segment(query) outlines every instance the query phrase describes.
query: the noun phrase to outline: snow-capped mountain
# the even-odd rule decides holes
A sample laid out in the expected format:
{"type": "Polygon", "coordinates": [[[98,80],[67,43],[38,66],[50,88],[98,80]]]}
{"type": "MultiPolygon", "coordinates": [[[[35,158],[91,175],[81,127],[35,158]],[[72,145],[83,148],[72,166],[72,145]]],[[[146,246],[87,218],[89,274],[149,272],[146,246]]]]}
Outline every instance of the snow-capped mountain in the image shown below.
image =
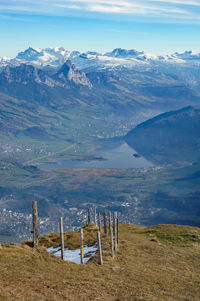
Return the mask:
{"type": "Polygon", "coordinates": [[[125,67],[130,68],[134,66],[152,66],[169,64],[176,65],[190,65],[200,66],[200,53],[190,51],[186,51],[183,53],[176,53],[169,55],[160,56],[149,54],[143,51],[129,50],[118,48],[114,49],[112,52],[108,52],[103,54],[97,52],[89,51],[85,53],[81,53],[78,51],[68,51],[62,47],[39,49],[34,49],[30,47],[24,51],[20,52],[15,58],[8,58],[4,57],[0,59],[0,69],[2,70],[6,65],[15,66],[19,65],[22,63],[26,64],[30,64],[40,68],[46,68],[57,69],[61,67],[66,60],[70,60],[74,64],[80,69],[83,69],[91,67],[112,68],[117,67],[125,67]]]}
{"type": "Polygon", "coordinates": [[[55,48],[35,49],[34,49],[30,47],[26,50],[18,53],[18,55],[14,58],[10,59],[4,58],[0,60],[0,66],[10,65],[12,66],[16,66],[22,63],[27,64],[31,64],[37,67],[44,68],[42,67],[49,66],[54,68],[58,68],[63,65],[66,60],[72,57],[79,55],[79,52],[72,51],[72,52],[68,51],[61,47],[59,48],[55,48]]]}
{"type": "Polygon", "coordinates": [[[143,55],[145,54],[144,51],[140,52],[132,49],[133,50],[129,50],[118,48],[115,49],[111,52],[106,53],[105,56],[114,57],[122,58],[133,57],[140,57],[138,56],[143,55]]]}

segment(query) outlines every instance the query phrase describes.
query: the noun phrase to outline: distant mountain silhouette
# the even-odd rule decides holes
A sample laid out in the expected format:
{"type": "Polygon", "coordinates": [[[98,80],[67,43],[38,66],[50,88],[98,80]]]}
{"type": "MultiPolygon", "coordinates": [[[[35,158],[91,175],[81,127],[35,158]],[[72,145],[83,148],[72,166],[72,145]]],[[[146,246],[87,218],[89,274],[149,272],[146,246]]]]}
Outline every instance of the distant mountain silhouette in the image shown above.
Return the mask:
{"type": "Polygon", "coordinates": [[[168,112],[157,116],[139,125],[128,133],[125,137],[125,139],[130,146],[134,148],[137,152],[152,160],[160,163],[164,163],[187,160],[192,161],[199,157],[200,143],[200,110],[189,106],[180,110],[168,112]]]}

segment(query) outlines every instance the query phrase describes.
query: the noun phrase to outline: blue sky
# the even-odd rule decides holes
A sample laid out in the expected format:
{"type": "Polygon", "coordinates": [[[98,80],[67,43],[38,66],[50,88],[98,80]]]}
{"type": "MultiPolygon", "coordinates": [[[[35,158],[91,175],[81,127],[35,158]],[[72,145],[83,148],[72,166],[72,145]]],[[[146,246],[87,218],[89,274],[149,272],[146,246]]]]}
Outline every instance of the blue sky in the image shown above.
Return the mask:
{"type": "Polygon", "coordinates": [[[20,51],[25,49],[30,46],[34,48],[42,48],[52,46],[62,46],[70,50],[78,50],[82,51],[93,50],[103,52],[110,51],[115,48],[119,47],[129,49],[144,50],[151,53],[160,54],[171,53],[177,51],[192,50],[200,52],[200,0],[92,0],[21,0],[14,0],[4,1],[0,0],[0,40],[1,44],[0,51],[0,57],[4,56],[13,57],[20,51]]]}

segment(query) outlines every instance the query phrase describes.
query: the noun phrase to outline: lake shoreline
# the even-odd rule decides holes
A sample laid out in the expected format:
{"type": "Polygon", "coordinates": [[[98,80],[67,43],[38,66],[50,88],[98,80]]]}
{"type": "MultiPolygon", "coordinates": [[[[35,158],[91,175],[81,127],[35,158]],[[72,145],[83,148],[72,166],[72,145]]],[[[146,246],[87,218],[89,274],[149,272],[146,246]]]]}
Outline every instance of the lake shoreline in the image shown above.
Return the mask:
{"type": "Polygon", "coordinates": [[[92,168],[115,169],[133,169],[147,168],[155,166],[154,164],[143,157],[139,154],[132,148],[122,139],[118,138],[119,139],[106,139],[94,141],[96,148],[93,154],[89,156],[83,157],[76,159],[66,160],[62,160],[58,159],[52,162],[45,163],[38,166],[40,170],[48,170],[71,169],[79,169],[92,168]]]}

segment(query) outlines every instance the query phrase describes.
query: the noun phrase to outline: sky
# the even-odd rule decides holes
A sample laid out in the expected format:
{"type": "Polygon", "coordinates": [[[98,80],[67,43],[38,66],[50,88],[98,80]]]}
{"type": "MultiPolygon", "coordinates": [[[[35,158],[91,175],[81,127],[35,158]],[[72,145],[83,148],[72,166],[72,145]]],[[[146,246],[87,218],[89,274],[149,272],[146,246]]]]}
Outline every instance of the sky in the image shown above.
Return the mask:
{"type": "Polygon", "coordinates": [[[17,53],[30,47],[37,48],[41,48],[61,46],[69,50],[78,50],[82,52],[90,50],[102,52],[112,51],[115,48],[120,48],[142,50],[154,54],[166,54],[188,50],[200,52],[200,0],[92,0],[5,0],[0,0],[0,57],[15,57],[17,53]]]}

